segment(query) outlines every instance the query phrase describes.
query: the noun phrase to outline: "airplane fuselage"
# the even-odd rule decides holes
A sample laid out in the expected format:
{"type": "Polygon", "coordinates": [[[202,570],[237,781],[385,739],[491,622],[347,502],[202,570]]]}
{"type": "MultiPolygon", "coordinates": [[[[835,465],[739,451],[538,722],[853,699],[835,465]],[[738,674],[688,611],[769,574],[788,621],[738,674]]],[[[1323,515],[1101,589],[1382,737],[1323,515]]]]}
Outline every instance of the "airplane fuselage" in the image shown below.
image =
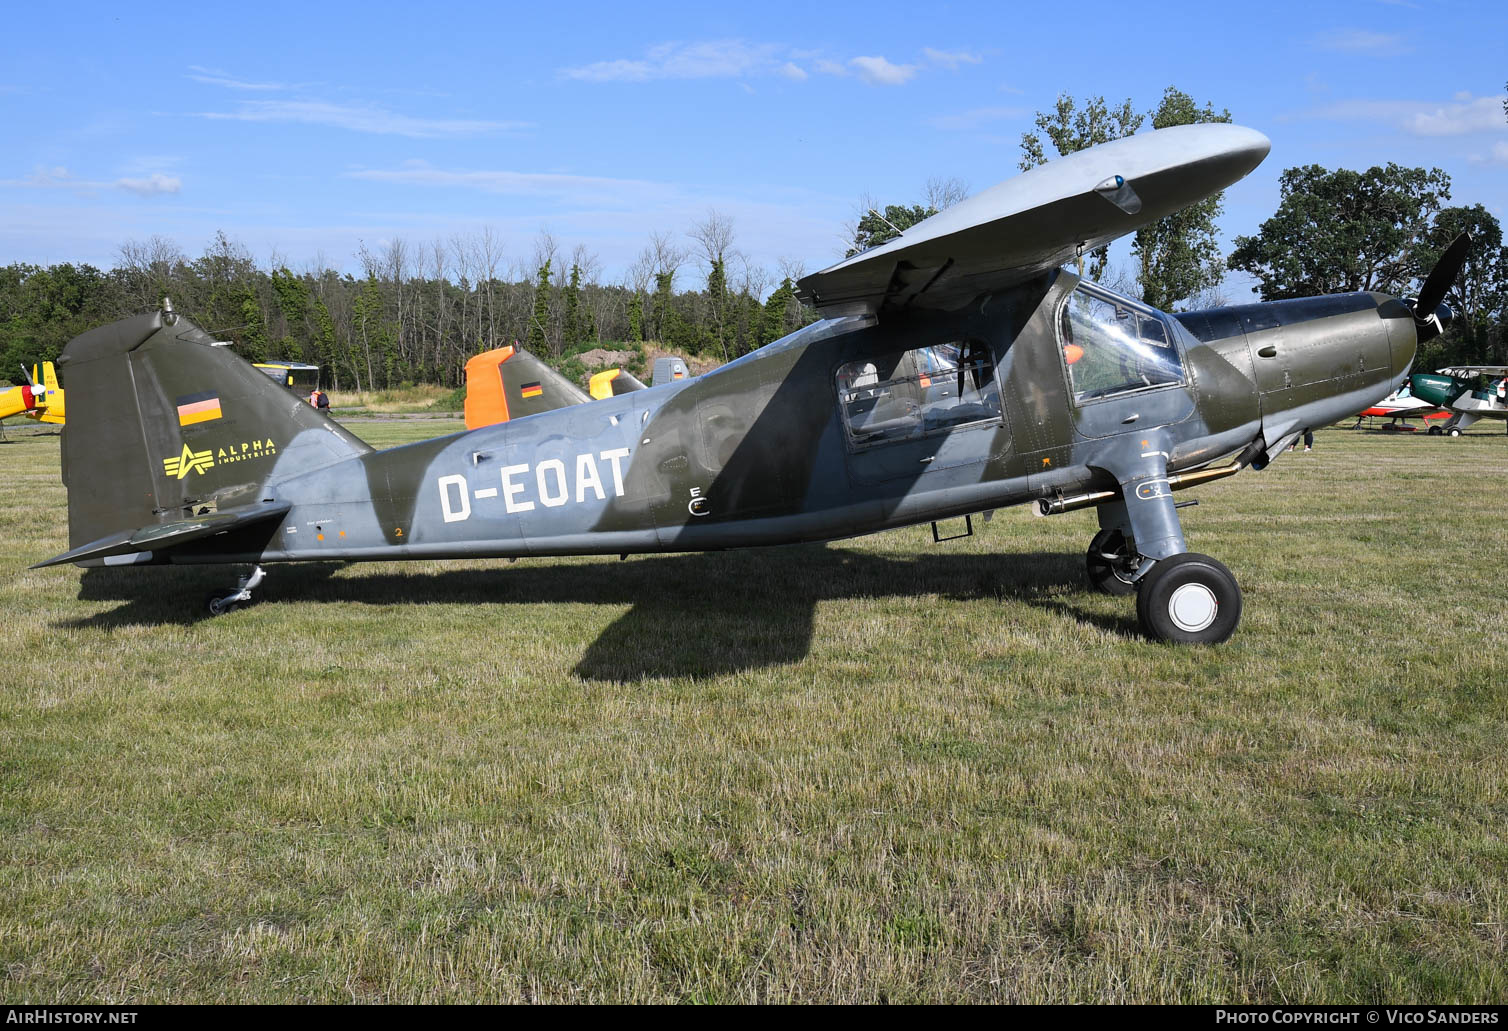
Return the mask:
{"type": "Polygon", "coordinates": [[[1167,317],[1059,272],[948,312],[836,319],[818,323],[701,377],[358,457],[296,476],[272,471],[265,494],[292,507],[274,530],[227,535],[175,551],[175,562],[347,560],[687,551],[835,539],[1042,499],[1103,491],[1206,466],[1247,449],[1277,448],[1289,434],[1352,414],[1394,390],[1413,358],[1413,319],[1395,300],[1366,293],[1167,317]]]}

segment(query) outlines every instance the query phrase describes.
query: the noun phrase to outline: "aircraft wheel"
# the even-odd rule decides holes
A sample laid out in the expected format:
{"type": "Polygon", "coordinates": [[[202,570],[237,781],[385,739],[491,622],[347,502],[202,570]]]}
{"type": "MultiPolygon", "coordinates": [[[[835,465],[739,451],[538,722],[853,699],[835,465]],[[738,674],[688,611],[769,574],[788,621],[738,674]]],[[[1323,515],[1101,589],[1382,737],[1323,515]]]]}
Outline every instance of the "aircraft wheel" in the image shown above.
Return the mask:
{"type": "Polygon", "coordinates": [[[1089,582],[1096,590],[1115,596],[1128,596],[1136,591],[1136,584],[1128,577],[1136,567],[1122,531],[1116,528],[1100,529],[1093,539],[1086,554],[1086,565],[1089,582]]]}
{"type": "Polygon", "coordinates": [[[1442,429],[1438,426],[1431,426],[1428,430],[1429,435],[1437,436],[1442,435],[1442,429]]]}
{"type": "Polygon", "coordinates": [[[1240,620],[1242,601],[1240,588],[1228,568],[1213,558],[1195,553],[1183,553],[1158,562],[1138,583],[1137,610],[1140,624],[1149,637],[1166,642],[1186,644],[1212,644],[1224,642],[1232,635],[1240,620]]]}
{"type": "Polygon", "coordinates": [[[211,616],[218,616],[228,614],[236,611],[243,606],[239,603],[233,600],[238,592],[214,592],[207,597],[206,606],[211,616]]]}
{"type": "Polygon", "coordinates": [[[1456,438],[1460,437],[1462,433],[1461,429],[1454,427],[1448,431],[1449,436],[1456,438]]]}

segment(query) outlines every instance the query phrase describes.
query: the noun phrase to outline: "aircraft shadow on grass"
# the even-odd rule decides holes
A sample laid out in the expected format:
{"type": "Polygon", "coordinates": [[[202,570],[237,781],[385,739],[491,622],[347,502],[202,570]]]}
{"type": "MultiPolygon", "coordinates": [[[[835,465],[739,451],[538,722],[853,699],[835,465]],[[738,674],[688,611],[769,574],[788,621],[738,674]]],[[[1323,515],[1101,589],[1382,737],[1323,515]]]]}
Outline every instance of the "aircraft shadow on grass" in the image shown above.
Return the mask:
{"type": "MultiPolygon", "coordinates": [[[[817,603],[830,600],[937,595],[953,600],[1016,600],[1067,616],[1126,638],[1139,637],[1136,620],[1088,610],[1075,602],[1087,600],[1082,555],[1070,553],[941,554],[889,557],[817,545],[778,549],[641,557],[625,563],[551,564],[547,559],[490,569],[391,571],[335,578],[340,562],[274,568],[268,582],[270,604],[305,602],[408,606],[430,604],[596,604],[632,606],[588,646],[574,669],[583,679],[636,680],[654,676],[703,677],[800,661],[810,651],[817,603]]],[[[88,569],[81,576],[80,600],[125,602],[92,616],[63,623],[67,627],[192,624],[209,617],[198,598],[225,584],[223,569],[167,566],[159,569],[88,569]],[[143,583],[142,573],[154,574],[155,584],[143,583]]],[[[503,642],[513,631],[504,623],[488,629],[503,642]]],[[[478,614],[478,623],[496,617],[478,614]]]]}

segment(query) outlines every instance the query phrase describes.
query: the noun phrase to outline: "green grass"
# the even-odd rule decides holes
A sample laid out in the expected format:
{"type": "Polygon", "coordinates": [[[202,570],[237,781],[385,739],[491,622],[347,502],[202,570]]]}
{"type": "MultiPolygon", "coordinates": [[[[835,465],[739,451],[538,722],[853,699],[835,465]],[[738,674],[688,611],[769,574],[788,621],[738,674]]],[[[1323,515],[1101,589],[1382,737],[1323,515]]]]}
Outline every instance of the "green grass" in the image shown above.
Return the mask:
{"type": "MultiPolygon", "coordinates": [[[[1502,609],[1508,586],[1508,439],[1483,429],[1459,439],[1322,431],[1317,450],[1190,492],[1204,503],[1183,513],[1191,547],[1225,560],[1245,586],[1244,623],[1227,646],[1174,649],[1138,637],[1131,601],[1091,595],[1082,585],[1082,554],[1095,526],[1092,512],[1035,520],[1023,509],[1002,511],[974,537],[935,547],[925,526],[834,545],[693,556],[271,568],[265,603],[221,619],[200,618],[201,601],[225,569],[25,570],[67,546],[57,438],[12,430],[0,468],[0,997],[13,1002],[387,1000],[952,1001],[989,1000],[1508,1001],[1508,639],[1502,609]]],[[[455,428],[442,421],[353,425],[382,446],[455,428]]]]}

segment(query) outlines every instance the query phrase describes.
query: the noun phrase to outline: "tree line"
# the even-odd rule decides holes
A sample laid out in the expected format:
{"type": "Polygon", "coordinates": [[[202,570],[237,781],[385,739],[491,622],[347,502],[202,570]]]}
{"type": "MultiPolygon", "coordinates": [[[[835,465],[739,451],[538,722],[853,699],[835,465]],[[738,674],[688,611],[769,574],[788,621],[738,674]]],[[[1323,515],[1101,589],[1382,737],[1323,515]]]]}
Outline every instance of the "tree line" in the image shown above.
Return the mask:
{"type": "Polygon", "coordinates": [[[288,360],[319,365],[330,388],[366,391],[422,382],[458,386],[467,357],[516,341],[558,365],[598,343],[654,341],[683,353],[727,362],[815,319],[793,296],[799,265],[783,263],[779,283],[737,251],[731,220],[713,211],[681,241],[669,234],[655,234],[620,283],[601,283],[599,258],[582,245],[567,253],[547,232],[532,241],[530,255],[507,257],[501,238],[490,230],[419,245],[400,239],[357,253],[361,273],[339,272],[320,259],[294,271],[278,254],[260,265],[245,247],[221,231],[195,259],[161,236],[121,245],[114,269],[67,263],[43,267],[18,262],[0,268],[0,375],[15,379],[24,367],[55,358],[71,337],[101,324],[158,308],[163,298],[251,361],[288,360]]]}

